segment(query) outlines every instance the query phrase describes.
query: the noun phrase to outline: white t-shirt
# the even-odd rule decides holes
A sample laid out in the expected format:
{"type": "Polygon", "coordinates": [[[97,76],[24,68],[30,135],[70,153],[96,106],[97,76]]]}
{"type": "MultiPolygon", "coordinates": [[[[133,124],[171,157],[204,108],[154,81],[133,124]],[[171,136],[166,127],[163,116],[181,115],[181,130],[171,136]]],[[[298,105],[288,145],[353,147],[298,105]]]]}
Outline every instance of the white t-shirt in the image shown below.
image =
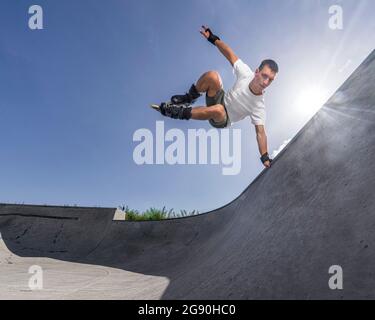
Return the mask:
{"type": "Polygon", "coordinates": [[[250,83],[254,77],[254,73],[247,64],[246,64],[240,59],[238,59],[233,66],[235,75],[237,79],[233,87],[225,94],[224,101],[228,113],[230,126],[248,116],[251,118],[251,122],[255,125],[265,125],[266,117],[266,113],[264,99],[264,95],[257,96],[252,93],[249,87],[250,83]]]}

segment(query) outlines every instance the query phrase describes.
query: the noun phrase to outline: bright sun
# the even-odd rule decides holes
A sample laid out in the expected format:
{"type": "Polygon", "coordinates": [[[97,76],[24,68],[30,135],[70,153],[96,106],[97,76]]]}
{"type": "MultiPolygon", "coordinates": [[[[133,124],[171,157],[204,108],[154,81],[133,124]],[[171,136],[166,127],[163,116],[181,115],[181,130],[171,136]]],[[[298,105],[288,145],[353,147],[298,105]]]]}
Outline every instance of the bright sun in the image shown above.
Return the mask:
{"type": "Polygon", "coordinates": [[[296,98],[296,107],[300,112],[306,116],[311,116],[315,114],[324,104],[328,100],[328,96],[327,92],[318,86],[310,86],[300,91],[296,98]]]}

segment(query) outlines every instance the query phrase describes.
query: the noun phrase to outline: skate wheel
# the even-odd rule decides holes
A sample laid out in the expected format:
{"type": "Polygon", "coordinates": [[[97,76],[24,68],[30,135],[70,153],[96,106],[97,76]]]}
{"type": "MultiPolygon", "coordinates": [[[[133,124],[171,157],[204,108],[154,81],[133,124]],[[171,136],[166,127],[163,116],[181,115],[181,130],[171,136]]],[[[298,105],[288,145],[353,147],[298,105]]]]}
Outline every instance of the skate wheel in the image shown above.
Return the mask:
{"type": "Polygon", "coordinates": [[[153,109],[160,112],[160,106],[155,104],[152,104],[151,107],[153,109]]]}

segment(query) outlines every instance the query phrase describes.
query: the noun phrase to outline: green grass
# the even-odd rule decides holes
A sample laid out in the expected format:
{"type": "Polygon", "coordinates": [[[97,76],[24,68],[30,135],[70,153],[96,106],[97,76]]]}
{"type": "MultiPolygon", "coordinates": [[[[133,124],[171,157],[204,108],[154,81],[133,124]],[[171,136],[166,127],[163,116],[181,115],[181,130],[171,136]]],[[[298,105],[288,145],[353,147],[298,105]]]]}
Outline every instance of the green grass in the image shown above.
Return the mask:
{"type": "Polygon", "coordinates": [[[148,209],[144,212],[140,212],[137,210],[131,209],[127,206],[122,206],[121,208],[126,214],[126,221],[158,221],[168,219],[184,217],[191,216],[199,214],[196,210],[189,212],[185,210],[181,210],[178,214],[172,209],[167,211],[165,207],[161,209],[153,208],[148,209]]]}

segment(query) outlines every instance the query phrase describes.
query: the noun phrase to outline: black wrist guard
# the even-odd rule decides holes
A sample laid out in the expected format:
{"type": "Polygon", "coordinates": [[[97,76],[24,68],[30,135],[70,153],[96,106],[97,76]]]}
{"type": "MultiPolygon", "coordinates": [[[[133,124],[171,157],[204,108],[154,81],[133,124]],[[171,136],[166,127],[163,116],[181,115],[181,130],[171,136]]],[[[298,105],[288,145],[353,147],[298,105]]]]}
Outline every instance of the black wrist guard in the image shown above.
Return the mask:
{"type": "Polygon", "coordinates": [[[272,162],[272,158],[271,160],[268,153],[265,153],[265,155],[264,153],[260,159],[263,164],[267,161],[268,161],[272,162]]]}
{"type": "Polygon", "coordinates": [[[218,40],[221,40],[218,36],[214,35],[210,29],[211,28],[204,29],[206,30],[204,31],[209,32],[209,36],[207,40],[214,45],[216,44],[214,43],[218,40]]]}

